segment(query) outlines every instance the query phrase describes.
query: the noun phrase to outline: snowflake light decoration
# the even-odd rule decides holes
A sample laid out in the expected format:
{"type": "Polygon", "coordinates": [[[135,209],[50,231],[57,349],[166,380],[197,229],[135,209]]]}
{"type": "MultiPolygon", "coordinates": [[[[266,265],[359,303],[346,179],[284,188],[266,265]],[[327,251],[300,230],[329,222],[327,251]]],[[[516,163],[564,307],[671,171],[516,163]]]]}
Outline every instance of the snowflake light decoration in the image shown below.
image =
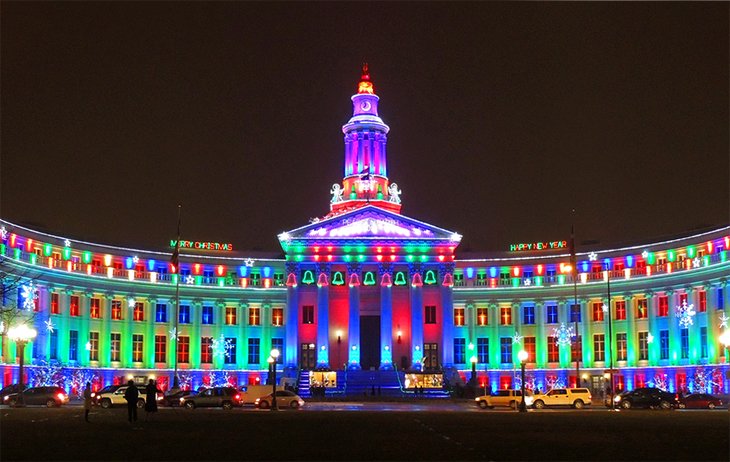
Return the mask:
{"type": "Polygon", "coordinates": [[[174,328],[169,331],[170,337],[171,340],[175,340],[177,337],[177,330],[178,329],[174,328]]]}
{"type": "Polygon", "coordinates": [[[592,261],[596,261],[598,257],[597,253],[593,252],[592,251],[589,255],[589,260],[592,261]]]}
{"type": "Polygon", "coordinates": [[[27,311],[33,311],[35,308],[35,301],[38,297],[38,292],[36,287],[34,287],[32,282],[31,282],[21,287],[21,296],[23,300],[22,307],[27,311]]]}
{"type": "Polygon", "coordinates": [[[194,282],[194,277],[192,275],[188,275],[185,279],[185,283],[189,285],[193,284],[194,282]]]}
{"type": "Polygon", "coordinates": [[[531,284],[531,279],[529,278],[525,278],[524,281],[524,285],[526,286],[530,286],[531,284]]]}
{"type": "Polygon", "coordinates": [[[226,339],[222,333],[218,339],[213,338],[212,343],[212,348],[214,356],[221,357],[230,357],[231,351],[233,347],[231,339],[226,339]]]}
{"type": "Polygon", "coordinates": [[[693,268],[699,268],[701,263],[701,260],[697,257],[692,260],[692,264],[693,268]]]}
{"type": "Polygon", "coordinates": [[[516,333],[512,336],[512,343],[521,344],[522,340],[523,340],[523,336],[521,336],[518,332],[514,332],[516,333]]]}
{"type": "Polygon", "coordinates": [[[693,324],[693,318],[696,314],[693,304],[687,304],[686,300],[684,300],[681,306],[677,306],[675,311],[675,315],[679,320],[680,327],[687,328],[693,324]]]}
{"type": "Polygon", "coordinates": [[[643,253],[641,254],[643,259],[646,260],[649,255],[649,252],[645,250],[645,251],[641,252],[643,253]]]}
{"type": "Polygon", "coordinates": [[[648,333],[647,338],[647,343],[649,344],[653,343],[654,339],[654,336],[650,333],[648,333]]]}
{"type": "Polygon", "coordinates": [[[247,267],[253,267],[254,265],[254,261],[252,258],[248,258],[244,260],[244,265],[247,267]]]}
{"type": "Polygon", "coordinates": [[[44,322],[46,327],[46,331],[50,333],[53,333],[55,328],[55,326],[53,323],[52,319],[49,319],[44,322]]]}
{"type": "Polygon", "coordinates": [[[135,265],[139,262],[139,257],[135,255],[132,260],[135,265]]]}
{"type": "Polygon", "coordinates": [[[134,308],[136,304],[136,300],[133,298],[131,296],[128,300],[128,308],[134,308]]]}
{"type": "Polygon", "coordinates": [[[7,238],[8,232],[4,225],[3,227],[0,227],[0,239],[2,240],[6,240],[7,238]]]}
{"type": "Polygon", "coordinates": [[[720,313],[719,318],[720,321],[719,328],[728,328],[728,322],[730,319],[730,317],[726,316],[727,315],[723,312],[724,313],[720,313]]]}
{"type": "Polygon", "coordinates": [[[553,328],[553,332],[552,336],[555,338],[556,342],[559,346],[563,346],[570,345],[574,336],[573,326],[566,326],[565,323],[561,323],[560,327],[553,328]]]}
{"type": "Polygon", "coordinates": [[[71,241],[69,239],[65,239],[64,242],[64,247],[70,247],[71,245],[71,241]]]}

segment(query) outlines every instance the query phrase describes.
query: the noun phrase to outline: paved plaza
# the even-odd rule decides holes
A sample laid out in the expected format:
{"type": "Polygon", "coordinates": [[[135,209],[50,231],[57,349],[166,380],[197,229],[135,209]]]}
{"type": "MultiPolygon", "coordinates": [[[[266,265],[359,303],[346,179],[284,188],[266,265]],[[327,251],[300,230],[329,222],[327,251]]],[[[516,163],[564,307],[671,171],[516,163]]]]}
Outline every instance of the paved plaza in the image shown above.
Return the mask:
{"type": "Polygon", "coordinates": [[[468,403],[409,404],[393,403],[339,403],[314,405],[301,410],[273,412],[248,409],[225,411],[218,409],[161,409],[152,421],[144,422],[144,412],[135,426],[126,421],[125,409],[95,409],[88,424],[83,421],[83,410],[75,405],[59,409],[32,408],[0,410],[0,437],[2,460],[379,460],[730,460],[730,416],[726,410],[704,411],[628,411],[610,412],[599,408],[588,411],[531,411],[525,414],[506,411],[477,411],[468,403]]]}

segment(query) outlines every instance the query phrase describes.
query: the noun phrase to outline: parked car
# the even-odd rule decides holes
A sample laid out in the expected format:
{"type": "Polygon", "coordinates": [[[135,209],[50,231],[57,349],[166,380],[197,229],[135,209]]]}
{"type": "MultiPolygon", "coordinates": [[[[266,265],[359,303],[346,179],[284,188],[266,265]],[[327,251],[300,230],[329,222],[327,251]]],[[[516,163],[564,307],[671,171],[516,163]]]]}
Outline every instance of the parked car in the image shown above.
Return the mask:
{"type": "Polygon", "coordinates": [[[180,405],[192,410],[197,407],[221,407],[224,409],[231,409],[235,407],[241,406],[241,395],[239,391],[232,387],[216,387],[205,389],[196,394],[189,394],[179,397],[180,405]]]}
{"type": "MultiPolygon", "coordinates": [[[[110,388],[114,391],[108,391],[103,393],[100,391],[95,397],[98,401],[101,407],[106,409],[115,406],[126,405],[127,401],[123,398],[128,386],[125,385],[123,386],[116,386],[116,389],[110,388]]],[[[145,404],[146,394],[146,385],[136,385],[139,392],[139,396],[137,402],[137,408],[143,408],[145,404]]],[[[163,393],[158,393],[157,398],[158,402],[164,398],[163,393]]]]}
{"type": "MultiPolygon", "coordinates": [[[[23,402],[27,405],[44,405],[48,407],[58,407],[68,402],[69,398],[64,389],[56,386],[44,386],[42,387],[36,387],[28,388],[22,392],[23,402]]],[[[19,398],[19,393],[6,395],[3,399],[4,403],[12,406],[16,404],[19,398]]]]}
{"type": "Polygon", "coordinates": [[[121,387],[121,385],[109,385],[95,392],[91,392],[92,404],[95,405],[100,405],[100,395],[105,394],[112,393],[121,387]]]}
{"type": "Polygon", "coordinates": [[[187,396],[195,395],[198,393],[195,391],[178,389],[173,391],[169,391],[165,393],[162,399],[158,401],[159,405],[171,407],[176,407],[180,406],[180,398],[187,396]]]}
{"type": "MultiPolygon", "coordinates": [[[[505,389],[503,390],[498,390],[490,395],[485,395],[475,398],[475,401],[481,409],[493,408],[497,406],[505,406],[514,409],[521,401],[522,397],[521,390],[517,389],[505,389]]],[[[528,407],[533,404],[533,394],[528,390],[525,394],[525,402],[528,407]]]]}
{"type": "Polygon", "coordinates": [[[0,402],[4,403],[4,398],[11,394],[16,394],[23,389],[28,388],[24,385],[16,384],[12,384],[4,387],[0,390],[0,402]]]}
{"type": "MultiPolygon", "coordinates": [[[[276,402],[278,408],[290,408],[295,409],[304,405],[306,403],[299,396],[289,390],[276,391],[276,402]]],[[[271,393],[255,400],[255,406],[261,409],[267,409],[271,407],[274,398],[271,393]]]]}
{"type": "Polygon", "coordinates": [[[614,397],[614,404],[624,409],[639,408],[652,408],[671,409],[679,406],[679,398],[677,394],[666,392],[656,388],[637,388],[632,391],[624,392],[614,397]]]}
{"type": "Polygon", "coordinates": [[[554,388],[544,394],[539,394],[534,397],[534,402],[533,407],[537,409],[541,409],[545,407],[562,406],[569,406],[581,410],[584,406],[591,405],[592,401],[592,396],[590,392],[587,388],[554,388]]]}
{"type": "Polygon", "coordinates": [[[712,409],[723,404],[721,400],[718,398],[709,394],[698,393],[688,395],[679,399],[679,408],[691,408],[712,409]]]}

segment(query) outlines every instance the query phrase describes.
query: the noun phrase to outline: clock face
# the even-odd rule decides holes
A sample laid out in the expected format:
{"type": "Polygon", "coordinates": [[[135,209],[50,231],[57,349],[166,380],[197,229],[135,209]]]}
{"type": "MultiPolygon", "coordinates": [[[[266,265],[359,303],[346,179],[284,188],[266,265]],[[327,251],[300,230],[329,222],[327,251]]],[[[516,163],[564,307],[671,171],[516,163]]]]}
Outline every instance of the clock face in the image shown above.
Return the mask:
{"type": "Polygon", "coordinates": [[[361,103],[361,110],[366,112],[370,110],[371,109],[371,105],[370,101],[367,101],[367,100],[361,103]]]}

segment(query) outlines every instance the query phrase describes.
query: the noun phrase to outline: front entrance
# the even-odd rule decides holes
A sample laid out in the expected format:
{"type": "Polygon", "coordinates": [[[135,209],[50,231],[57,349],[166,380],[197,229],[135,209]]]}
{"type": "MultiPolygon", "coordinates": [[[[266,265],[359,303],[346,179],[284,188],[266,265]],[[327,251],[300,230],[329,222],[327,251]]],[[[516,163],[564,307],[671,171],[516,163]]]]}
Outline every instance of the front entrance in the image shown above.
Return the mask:
{"type": "Polygon", "coordinates": [[[423,367],[424,371],[437,371],[440,365],[439,362],[439,358],[438,343],[424,343],[424,362],[423,367]]]}
{"type": "Polygon", "coordinates": [[[315,369],[316,365],[316,345],[312,343],[302,343],[300,347],[299,356],[299,365],[300,369],[305,370],[311,370],[315,369]]]}
{"type": "Polygon", "coordinates": [[[361,316],[360,321],[360,337],[361,347],[360,356],[360,362],[362,370],[378,369],[380,365],[380,316],[361,316]]]}

